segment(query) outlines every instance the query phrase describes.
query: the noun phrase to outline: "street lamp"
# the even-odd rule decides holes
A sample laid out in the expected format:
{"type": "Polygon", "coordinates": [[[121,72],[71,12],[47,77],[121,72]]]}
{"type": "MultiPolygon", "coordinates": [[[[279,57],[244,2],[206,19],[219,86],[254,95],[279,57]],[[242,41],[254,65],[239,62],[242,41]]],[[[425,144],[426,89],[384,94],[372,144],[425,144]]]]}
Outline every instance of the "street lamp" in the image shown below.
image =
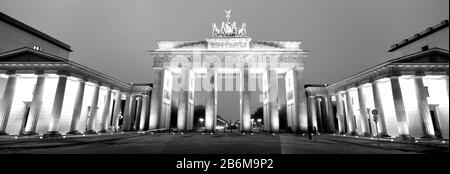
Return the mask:
{"type": "Polygon", "coordinates": [[[203,118],[199,118],[200,124],[200,126],[203,126],[204,119],[203,118]]]}
{"type": "Polygon", "coordinates": [[[258,118],[260,119],[257,119],[259,131],[260,134],[261,131],[261,123],[262,119],[258,118]]]}

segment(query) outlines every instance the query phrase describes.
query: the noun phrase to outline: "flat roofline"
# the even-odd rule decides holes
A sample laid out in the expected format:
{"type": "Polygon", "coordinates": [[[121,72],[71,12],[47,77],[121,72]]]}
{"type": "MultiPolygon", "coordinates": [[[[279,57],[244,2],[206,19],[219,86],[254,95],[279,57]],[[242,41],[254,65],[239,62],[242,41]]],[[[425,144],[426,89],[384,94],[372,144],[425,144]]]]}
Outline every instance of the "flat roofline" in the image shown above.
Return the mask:
{"type": "Polygon", "coordinates": [[[11,17],[1,12],[0,13],[0,20],[5,22],[16,27],[29,33],[35,36],[47,41],[60,47],[70,52],[72,52],[70,45],[64,43],[42,32],[11,17]]]}

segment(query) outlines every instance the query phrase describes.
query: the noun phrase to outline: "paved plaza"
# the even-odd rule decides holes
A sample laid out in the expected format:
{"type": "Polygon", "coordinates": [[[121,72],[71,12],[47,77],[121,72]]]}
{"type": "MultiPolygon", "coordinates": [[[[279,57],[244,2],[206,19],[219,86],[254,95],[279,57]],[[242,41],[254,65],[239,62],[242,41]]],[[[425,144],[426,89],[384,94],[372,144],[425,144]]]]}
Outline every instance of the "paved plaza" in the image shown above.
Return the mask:
{"type": "Polygon", "coordinates": [[[449,153],[448,141],[432,140],[426,141],[410,142],[387,139],[382,139],[379,145],[376,138],[372,139],[364,137],[353,137],[338,135],[324,134],[313,136],[311,140],[307,136],[286,134],[270,134],[260,133],[248,134],[243,135],[238,132],[218,132],[214,134],[190,133],[181,134],[163,133],[150,133],[124,132],[126,133],[85,135],[70,136],[53,139],[42,139],[38,136],[26,137],[4,136],[0,137],[0,154],[20,153],[23,154],[404,154],[427,153],[449,153]]]}

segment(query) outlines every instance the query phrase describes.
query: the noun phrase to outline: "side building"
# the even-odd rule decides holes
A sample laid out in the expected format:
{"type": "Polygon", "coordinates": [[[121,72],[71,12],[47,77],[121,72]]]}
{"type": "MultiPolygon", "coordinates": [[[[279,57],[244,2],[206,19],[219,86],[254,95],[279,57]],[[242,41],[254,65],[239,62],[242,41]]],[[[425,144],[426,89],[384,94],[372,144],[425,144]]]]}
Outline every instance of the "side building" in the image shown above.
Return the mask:
{"type": "Polygon", "coordinates": [[[322,85],[308,86],[306,89],[308,97],[308,114],[313,126],[317,127],[317,130],[327,132],[338,132],[342,134],[363,135],[367,136],[378,135],[389,137],[406,139],[419,138],[436,138],[449,139],[449,23],[447,19],[440,23],[397,44],[392,45],[389,51],[393,54],[393,59],[329,85],[322,85]],[[373,111],[377,114],[374,118],[373,111]]]}
{"type": "Polygon", "coordinates": [[[0,12],[0,135],[33,135],[42,134],[49,137],[67,134],[93,133],[124,130],[143,130],[148,129],[148,119],[152,84],[134,84],[121,81],[70,60],[69,56],[72,51],[70,46],[11,17],[0,12]]]}

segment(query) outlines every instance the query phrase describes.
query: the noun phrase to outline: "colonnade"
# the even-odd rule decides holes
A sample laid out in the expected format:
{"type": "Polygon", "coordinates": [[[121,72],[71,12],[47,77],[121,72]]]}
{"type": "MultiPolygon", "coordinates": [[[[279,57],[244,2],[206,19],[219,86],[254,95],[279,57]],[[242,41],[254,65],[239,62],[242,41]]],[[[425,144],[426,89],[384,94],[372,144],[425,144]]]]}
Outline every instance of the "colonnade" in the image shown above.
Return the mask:
{"type": "Polygon", "coordinates": [[[332,131],[335,127],[339,133],[346,134],[368,136],[379,135],[383,137],[394,137],[403,139],[420,138],[448,138],[448,75],[427,75],[422,71],[416,71],[414,75],[403,75],[400,73],[391,73],[390,76],[378,79],[374,79],[353,85],[351,84],[332,93],[324,94],[312,94],[309,99],[309,105],[312,117],[324,119],[328,119],[328,125],[322,121],[322,125],[320,125],[320,119],[312,119],[317,122],[312,124],[318,126],[318,130],[325,131],[332,131]],[[334,114],[337,119],[337,124],[334,126],[333,120],[334,114]],[[372,110],[377,110],[376,119],[372,113],[372,110]],[[333,105],[336,106],[336,114],[333,113],[333,105]],[[313,107],[320,107],[319,109],[313,107]]]}
{"type": "Polygon", "coordinates": [[[36,80],[33,87],[31,101],[22,101],[29,104],[29,110],[25,109],[18,111],[10,111],[13,106],[13,101],[23,99],[16,96],[21,94],[23,86],[17,86],[17,82],[23,74],[18,74],[14,71],[9,71],[3,76],[7,79],[1,100],[0,111],[0,134],[4,135],[8,134],[35,135],[40,134],[37,130],[38,125],[45,125],[46,132],[42,132],[44,137],[50,137],[59,136],[62,134],[80,134],[84,133],[88,134],[101,133],[123,130],[144,130],[148,129],[148,123],[150,106],[148,93],[140,94],[130,94],[130,91],[122,91],[107,84],[89,80],[88,78],[80,78],[77,76],[71,76],[71,73],[67,71],[59,71],[55,74],[45,74],[44,71],[39,70],[33,75],[36,80]],[[56,88],[51,106],[43,106],[44,94],[46,91],[47,95],[52,92],[47,91],[52,89],[46,82],[50,77],[57,79],[56,88]],[[61,119],[63,108],[71,108],[68,130],[67,132],[61,132],[61,119]],[[23,115],[21,117],[10,119],[11,112],[20,112],[13,115],[23,115]],[[39,120],[44,118],[46,114],[50,113],[50,118],[42,121],[38,124],[39,120]],[[69,85],[69,79],[77,84],[75,85],[69,85]],[[122,108],[122,97],[124,97],[125,107],[122,108]],[[8,125],[10,130],[20,130],[20,132],[13,131],[7,132],[8,125]],[[123,123],[119,125],[119,120],[123,117],[123,123]],[[89,95],[85,90],[89,86],[89,95]],[[13,127],[22,125],[21,129],[13,127]],[[15,122],[21,122],[21,124],[11,124],[15,122]],[[49,113],[45,109],[52,109],[49,113]],[[101,111],[99,105],[102,104],[101,111]],[[80,127],[85,127],[84,131],[80,127]],[[103,95],[100,95],[101,90],[103,95]],[[67,106],[72,104],[74,106],[67,106]]]}

